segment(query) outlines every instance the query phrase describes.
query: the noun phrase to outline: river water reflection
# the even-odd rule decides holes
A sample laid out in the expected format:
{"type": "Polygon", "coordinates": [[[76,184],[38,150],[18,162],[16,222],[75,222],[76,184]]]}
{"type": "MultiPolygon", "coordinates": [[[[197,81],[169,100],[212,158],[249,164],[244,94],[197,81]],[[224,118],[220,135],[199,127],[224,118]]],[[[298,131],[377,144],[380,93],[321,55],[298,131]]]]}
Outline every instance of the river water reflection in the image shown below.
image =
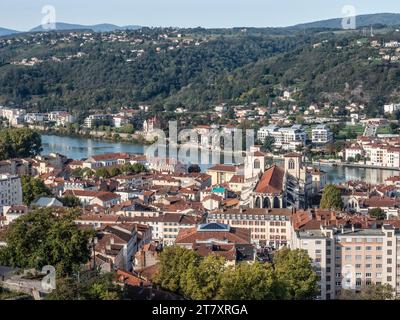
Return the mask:
{"type": "MultiPolygon", "coordinates": [[[[131,143],[117,142],[109,142],[77,137],[69,137],[50,135],[42,135],[43,154],[56,153],[64,154],[70,158],[78,160],[99,154],[119,152],[123,152],[140,154],[144,152],[144,146],[131,143]]],[[[328,174],[328,183],[338,183],[355,180],[360,181],[365,181],[369,183],[383,183],[388,177],[400,175],[398,171],[374,169],[344,167],[323,166],[319,167],[328,174]]],[[[208,166],[203,164],[202,169],[205,170],[208,166]]]]}

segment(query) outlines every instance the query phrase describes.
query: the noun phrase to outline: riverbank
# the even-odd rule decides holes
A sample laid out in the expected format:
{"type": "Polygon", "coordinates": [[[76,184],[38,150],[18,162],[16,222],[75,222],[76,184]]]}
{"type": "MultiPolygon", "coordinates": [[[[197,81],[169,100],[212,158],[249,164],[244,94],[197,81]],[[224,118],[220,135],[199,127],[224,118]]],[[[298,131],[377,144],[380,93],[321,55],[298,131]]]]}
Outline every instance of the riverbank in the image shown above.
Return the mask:
{"type": "Polygon", "coordinates": [[[59,130],[52,128],[48,128],[41,126],[36,126],[30,125],[29,128],[37,131],[43,135],[64,137],[77,138],[93,139],[94,140],[108,142],[123,142],[136,144],[145,146],[147,145],[151,145],[155,143],[155,139],[149,140],[145,138],[143,134],[137,133],[130,134],[124,133],[90,130],[92,131],[84,130],[75,131],[65,130],[59,130]]]}
{"type": "MultiPolygon", "coordinates": [[[[364,164],[360,164],[344,162],[339,161],[335,162],[331,161],[306,161],[307,166],[308,165],[316,166],[333,167],[355,168],[366,169],[372,169],[390,171],[395,171],[400,172],[400,168],[397,168],[378,166],[364,164]]],[[[270,155],[270,154],[267,156],[274,160],[284,161],[284,157],[282,156],[270,155]]]]}
{"type": "Polygon", "coordinates": [[[391,171],[399,171],[400,173],[400,168],[395,168],[379,166],[370,165],[362,164],[358,164],[342,162],[333,162],[335,163],[329,162],[312,162],[313,165],[318,165],[331,166],[335,167],[336,166],[352,168],[372,169],[384,170],[391,171]]]}

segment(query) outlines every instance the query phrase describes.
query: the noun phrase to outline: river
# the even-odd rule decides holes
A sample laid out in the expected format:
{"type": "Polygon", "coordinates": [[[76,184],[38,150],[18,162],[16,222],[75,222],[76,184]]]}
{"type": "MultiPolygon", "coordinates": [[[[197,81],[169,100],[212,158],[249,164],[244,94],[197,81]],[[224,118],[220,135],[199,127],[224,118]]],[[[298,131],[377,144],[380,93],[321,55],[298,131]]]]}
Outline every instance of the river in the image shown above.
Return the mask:
{"type": "MultiPolygon", "coordinates": [[[[144,152],[144,147],[138,144],[119,142],[111,142],[75,137],[70,137],[51,135],[42,135],[43,154],[58,153],[66,155],[70,158],[78,160],[87,158],[93,155],[117,152],[123,152],[141,154],[144,152]]],[[[327,173],[329,183],[339,183],[354,180],[360,180],[375,184],[382,183],[389,177],[394,176],[398,176],[400,172],[389,170],[374,169],[364,168],[338,167],[321,165],[321,169],[327,173]]],[[[207,166],[202,166],[203,171],[207,166]]]]}

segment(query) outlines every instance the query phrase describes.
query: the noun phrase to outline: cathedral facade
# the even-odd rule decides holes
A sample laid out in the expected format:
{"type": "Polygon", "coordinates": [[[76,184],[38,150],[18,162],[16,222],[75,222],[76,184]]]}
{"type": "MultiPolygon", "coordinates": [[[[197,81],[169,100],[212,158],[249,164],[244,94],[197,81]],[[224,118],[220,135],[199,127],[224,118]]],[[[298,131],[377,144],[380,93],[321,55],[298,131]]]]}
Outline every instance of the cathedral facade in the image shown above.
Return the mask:
{"type": "Polygon", "coordinates": [[[284,156],[284,166],[282,167],[275,165],[271,167],[264,172],[250,195],[250,208],[301,208],[305,209],[309,207],[309,199],[312,194],[312,175],[303,164],[302,155],[295,153],[291,153],[284,156]]]}

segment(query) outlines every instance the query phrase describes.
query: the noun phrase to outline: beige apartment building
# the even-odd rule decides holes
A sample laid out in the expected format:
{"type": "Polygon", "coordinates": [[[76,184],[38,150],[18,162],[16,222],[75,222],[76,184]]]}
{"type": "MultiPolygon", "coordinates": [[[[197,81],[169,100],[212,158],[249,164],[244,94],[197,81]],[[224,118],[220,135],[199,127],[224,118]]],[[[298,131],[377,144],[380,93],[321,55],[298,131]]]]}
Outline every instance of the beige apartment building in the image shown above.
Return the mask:
{"type": "Polygon", "coordinates": [[[216,210],[209,213],[207,218],[207,222],[211,223],[213,222],[225,224],[239,228],[247,229],[251,231],[251,242],[256,244],[265,245],[270,245],[277,247],[288,245],[291,239],[291,224],[292,210],[286,209],[278,209],[242,208],[240,209],[232,209],[216,210]]]}
{"type": "Polygon", "coordinates": [[[391,225],[386,225],[375,229],[341,229],[323,226],[318,230],[293,231],[291,245],[292,249],[305,249],[312,259],[318,275],[320,288],[318,299],[324,300],[337,299],[342,289],[358,291],[364,286],[372,284],[389,284],[400,294],[400,235],[399,230],[391,225]]]}

